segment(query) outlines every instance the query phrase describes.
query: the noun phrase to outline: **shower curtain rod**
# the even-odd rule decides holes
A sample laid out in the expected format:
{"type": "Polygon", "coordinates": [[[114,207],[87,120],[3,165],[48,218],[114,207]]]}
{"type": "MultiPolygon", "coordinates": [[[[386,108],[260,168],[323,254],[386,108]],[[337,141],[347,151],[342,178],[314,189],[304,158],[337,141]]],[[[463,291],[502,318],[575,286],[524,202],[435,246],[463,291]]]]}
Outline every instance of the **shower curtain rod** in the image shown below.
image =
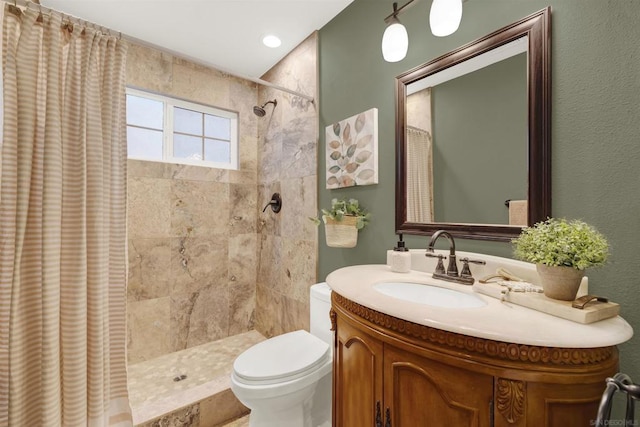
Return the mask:
{"type": "Polygon", "coordinates": [[[37,11],[48,13],[57,13],[73,21],[90,25],[101,29],[125,40],[142,46],[155,49],[169,54],[173,56],[215,69],[229,75],[256,83],[263,86],[286,92],[315,103],[314,97],[302,93],[270,82],[262,79],[235,73],[217,65],[206,62],[171,50],[122,33],[92,22],[64,13],[29,0],[0,0],[6,3],[24,7],[37,11]]]}

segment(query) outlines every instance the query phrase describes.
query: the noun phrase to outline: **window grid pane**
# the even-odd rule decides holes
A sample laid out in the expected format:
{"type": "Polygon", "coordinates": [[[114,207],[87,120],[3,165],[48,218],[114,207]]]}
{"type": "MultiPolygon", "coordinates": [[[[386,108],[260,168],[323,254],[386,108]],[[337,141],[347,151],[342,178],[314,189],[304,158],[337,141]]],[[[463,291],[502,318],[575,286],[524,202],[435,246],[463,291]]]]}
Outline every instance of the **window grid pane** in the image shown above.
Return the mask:
{"type": "Polygon", "coordinates": [[[203,113],[177,107],[174,107],[174,131],[179,133],[193,135],[202,136],[204,124],[203,113]]]}
{"type": "Polygon", "coordinates": [[[203,144],[202,137],[197,137],[174,133],[173,157],[195,160],[203,160],[203,144]]]}
{"type": "Polygon", "coordinates": [[[127,126],[127,139],[128,157],[153,160],[163,160],[163,132],[161,131],[135,127],[131,126],[127,126]]]}
{"type": "Polygon", "coordinates": [[[238,138],[237,134],[238,114],[169,97],[149,93],[147,98],[145,92],[133,89],[127,89],[127,119],[128,157],[149,160],[190,164],[233,169],[237,169],[238,159],[238,138]]]}
{"type": "Polygon", "coordinates": [[[230,119],[223,117],[213,115],[205,114],[204,120],[205,129],[204,136],[206,137],[223,140],[230,141],[231,137],[231,132],[230,119]]]}
{"type": "Polygon", "coordinates": [[[202,138],[175,134],[173,140],[173,156],[180,159],[203,160],[202,149],[202,138]]]}
{"type": "Polygon", "coordinates": [[[127,124],[151,129],[162,130],[163,128],[163,114],[164,106],[162,101],[159,101],[128,94],[126,97],[126,118],[127,124]]]}
{"type": "Polygon", "coordinates": [[[231,159],[230,158],[230,143],[227,141],[205,138],[204,141],[204,153],[205,155],[204,160],[206,161],[224,163],[229,163],[231,159]]]}

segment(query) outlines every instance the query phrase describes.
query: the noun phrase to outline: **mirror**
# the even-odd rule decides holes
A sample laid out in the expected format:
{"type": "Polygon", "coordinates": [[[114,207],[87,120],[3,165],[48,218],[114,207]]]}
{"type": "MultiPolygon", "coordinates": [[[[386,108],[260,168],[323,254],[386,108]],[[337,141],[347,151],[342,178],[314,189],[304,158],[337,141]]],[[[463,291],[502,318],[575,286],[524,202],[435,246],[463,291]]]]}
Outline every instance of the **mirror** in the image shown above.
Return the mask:
{"type": "Polygon", "coordinates": [[[442,228],[458,237],[487,240],[507,241],[519,234],[523,226],[544,220],[551,215],[550,136],[550,7],[402,74],[396,78],[396,232],[410,234],[430,234],[442,228]]]}

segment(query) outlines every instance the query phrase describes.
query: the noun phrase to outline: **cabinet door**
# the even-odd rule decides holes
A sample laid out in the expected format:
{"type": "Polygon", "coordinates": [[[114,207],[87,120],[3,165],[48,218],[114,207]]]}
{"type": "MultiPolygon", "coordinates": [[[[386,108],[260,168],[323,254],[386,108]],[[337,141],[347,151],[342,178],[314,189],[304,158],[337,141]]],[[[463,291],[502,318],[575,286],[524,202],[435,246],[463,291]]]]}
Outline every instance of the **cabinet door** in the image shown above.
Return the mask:
{"type": "Polygon", "coordinates": [[[390,408],[391,427],[434,427],[469,426],[478,427],[491,426],[491,409],[493,393],[493,376],[475,373],[434,360],[416,355],[385,344],[384,363],[384,411],[390,408]]]}
{"type": "MultiPolygon", "coordinates": [[[[526,383],[524,388],[525,404],[525,416],[518,423],[506,422],[504,414],[499,406],[496,415],[496,426],[539,426],[554,427],[577,426],[594,426],[598,408],[604,387],[605,381],[586,382],[576,377],[573,384],[548,384],[540,382],[536,383],[532,382],[526,383]]],[[[621,421],[619,425],[625,425],[621,421]]],[[[612,376],[617,372],[613,371],[612,376]]],[[[608,425],[616,425],[612,423],[608,425]]]]}
{"type": "Polygon", "coordinates": [[[382,404],[382,379],[383,345],[379,340],[352,327],[338,316],[337,323],[337,344],[334,356],[334,427],[375,427],[376,403],[382,404]]]}

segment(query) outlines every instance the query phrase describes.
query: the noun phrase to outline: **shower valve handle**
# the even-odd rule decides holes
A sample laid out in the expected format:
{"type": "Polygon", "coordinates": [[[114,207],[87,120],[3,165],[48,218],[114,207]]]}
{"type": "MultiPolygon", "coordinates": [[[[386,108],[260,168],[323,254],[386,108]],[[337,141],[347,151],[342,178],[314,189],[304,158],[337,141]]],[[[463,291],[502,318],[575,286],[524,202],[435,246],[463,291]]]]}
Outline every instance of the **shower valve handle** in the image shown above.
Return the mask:
{"type": "Polygon", "coordinates": [[[262,213],[263,211],[263,214],[270,205],[272,210],[275,214],[276,213],[280,212],[282,205],[282,201],[280,196],[279,193],[273,193],[272,197],[270,202],[264,207],[262,213]]]}

